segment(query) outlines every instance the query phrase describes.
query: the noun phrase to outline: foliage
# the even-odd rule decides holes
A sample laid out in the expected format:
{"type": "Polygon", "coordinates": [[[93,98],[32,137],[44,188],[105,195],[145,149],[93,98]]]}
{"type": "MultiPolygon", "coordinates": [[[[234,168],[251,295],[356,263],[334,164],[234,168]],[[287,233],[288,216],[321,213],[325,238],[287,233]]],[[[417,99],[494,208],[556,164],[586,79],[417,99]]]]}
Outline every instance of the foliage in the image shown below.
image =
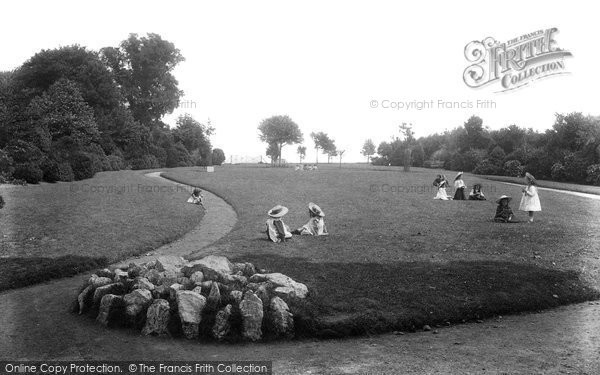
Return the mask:
{"type": "Polygon", "coordinates": [[[507,160],[509,161],[505,162],[503,167],[504,175],[514,177],[518,177],[522,176],[524,171],[523,167],[519,161],[520,160],[507,160]]]}
{"type": "Polygon", "coordinates": [[[147,154],[131,160],[131,168],[135,170],[144,169],[150,169],[159,168],[160,166],[158,160],[155,156],[150,154],[147,154]]]}
{"type": "Polygon", "coordinates": [[[297,149],[297,153],[299,156],[300,162],[301,164],[306,155],[306,146],[299,145],[297,149]]]}
{"type": "MultiPolygon", "coordinates": [[[[303,141],[303,135],[298,125],[287,115],[276,115],[262,121],[258,127],[260,140],[267,143],[270,147],[274,146],[278,147],[277,156],[281,164],[282,146],[300,143],[303,141]]],[[[270,154],[266,154],[271,157],[275,156],[273,150],[271,150],[270,154]]]]}
{"type": "Polygon", "coordinates": [[[367,162],[369,162],[372,155],[376,153],[375,145],[371,139],[367,139],[364,143],[361,152],[362,155],[367,157],[367,162]]]}
{"type": "Polygon", "coordinates": [[[30,162],[28,163],[24,163],[16,164],[15,169],[12,176],[16,179],[21,179],[26,181],[27,183],[36,184],[43,180],[44,172],[40,169],[39,165],[35,163],[30,162]]]}
{"type": "Polygon", "coordinates": [[[589,166],[588,167],[586,171],[587,175],[586,181],[589,183],[600,186],[600,164],[594,164],[589,166]]]}
{"type": "Polygon", "coordinates": [[[215,165],[222,165],[222,164],[226,159],[225,155],[223,150],[219,148],[215,148],[212,152],[212,164],[215,165]]]}

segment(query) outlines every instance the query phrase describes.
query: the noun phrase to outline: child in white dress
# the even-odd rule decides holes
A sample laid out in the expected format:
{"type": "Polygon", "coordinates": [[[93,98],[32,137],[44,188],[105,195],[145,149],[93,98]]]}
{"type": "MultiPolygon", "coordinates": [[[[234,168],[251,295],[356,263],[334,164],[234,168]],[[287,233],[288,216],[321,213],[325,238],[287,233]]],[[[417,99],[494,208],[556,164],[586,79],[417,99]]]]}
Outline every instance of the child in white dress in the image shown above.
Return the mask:
{"type": "Polygon", "coordinates": [[[313,235],[317,236],[324,235],[328,235],[328,233],[324,220],[325,215],[321,208],[317,205],[311,202],[310,202],[308,207],[309,209],[309,216],[310,218],[308,222],[300,228],[296,229],[292,234],[307,235],[313,235]]]}
{"type": "Polygon", "coordinates": [[[527,172],[525,176],[526,186],[522,190],[523,195],[520,203],[519,210],[523,211],[527,211],[529,215],[529,223],[533,222],[534,212],[541,211],[541,206],[537,190],[536,183],[534,176],[527,172]]]}
{"type": "Polygon", "coordinates": [[[448,182],[445,177],[446,176],[442,175],[441,180],[438,185],[437,184],[438,188],[437,194],[434,198],[434,200],[450,200],[451,198],[447,195],[446,188],[448,184],[448,182]]]}
{"type": "Polygon", "coordinates": [[[190,203],[199,205],[203,207],[204,209],[202,190],[198,188],[194,188],[192,195],[188,198],[187,203],[190,203]]]}
{"type": "Polygon", "coordinates": [[[266,225],[267,229],[266,232],[268,239],[276,243],[283,242],[291,238],[292,234],[289,227],[282,221],[282,217],[287,214],[288,210],[285,206],[277,205],[267,212],[270,218],[267,220],[266,225]]]}

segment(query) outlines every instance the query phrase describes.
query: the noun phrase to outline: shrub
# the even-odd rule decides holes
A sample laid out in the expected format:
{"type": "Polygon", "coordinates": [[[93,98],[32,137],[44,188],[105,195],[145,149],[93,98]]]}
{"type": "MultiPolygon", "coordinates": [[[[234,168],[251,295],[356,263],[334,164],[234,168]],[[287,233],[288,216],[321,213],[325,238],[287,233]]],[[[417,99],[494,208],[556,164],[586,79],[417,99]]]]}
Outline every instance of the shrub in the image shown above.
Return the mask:
{"type": "Polygon", "coordinates": [[[136,170],[141,169],[150,169],[159,168],[160,166],[158,159],[153,155],[147,154],[137,158],[133,158],[130,162],[132,169],[136,170]]]}
{"type": "Polygon", "coordinates": [[[115,171],[119,170],[124,169],[124,161],[122,157],[118,155],[112,154],[107,157],[107,159],[111,170],[115,171]]]}
{"type": "Polygon", "coordinates": [[[551,176],[553,180],[558,181],[563,181],[567,180],[567,176],[565,167],[562,163],[558,162],[552,165],[551,170],[551,176]]]}
{"type": "Polygon", "coordinates": [[[522,176],[524,171],[523,167],[519,161],[517,160],[510,160],[505,163],[504,164],[503,170],[505,175],[513,177],[518,177],[522,176]]]}
{"type": "Polygon", "coordinates": [[[587,172],[587,176],[586,181],[595,185],[599,185],[600,187],[600,164],[593,164],[589,166],[588,167],[586,171],[587,172]]]}
{"type": "Polygon", "coordinates": [[[60,173],[59,169],[58,164],[55,160],[47,159],[42,162],[41,166],[40,166],[43,172],[43,180],[47,182],[53,182],[60,181],[60,173]]]}
{"type": "Polygon", "coordinates": [[[225,160],[225,155],[222,149],[216,148],[212,150],[212,163],[215,165],[221,165],[225,160]]]}
{"type": "Polygon", "coordinates": [[[79,152],[74,155],[72,159],[71,164],[75,180],[80,180],[84,179],[91,178],[98,172],[102,171],[102,164],[98,155],[86,153],[87,152],[79,152]]]}
{"type": "Polygon", "coordinates": [[[0,175],[4,175],[3,176],[8,178],[9,177],[13,174],[14,170],[14,162],[12,158],[6,151],[0,149],[0,175]]]}
{"type": "Polygon", "coordinates": [[[70,164],[65,162],[63,163],[59,163],[58,165],[59,177],[59,181],[68,182],[73,181],[74,179],[74,173],[72,168],[70,164]]]}
{"type": "Polygon", "coordinates": [[[44,174],[40,167],[34,163],[22,163],[16,165],[13,175],[14,178],[24,180],[28,183],[36,184],[42,181],[44,174]]]}
{"type": "Polygon", "coordinates": [[[475,168],[472,173],[483,175],[500,175],[502,172],[502,168],[490,160],[489,159],[485,159],[479,163],[475,168]]]}
{"type": "Polygon", "coordinates": [[[568,153],[564,159],[564,164],[566,177],[569,181],[580,182],[584,182],[586,179],[586,167],[589,163],[579,155],[575,153],[568,153]]]}
{"type": "Polygon", "coordinates": [[[0,194],[0,209],[1,209],[5,206],[5,202],[2,196],[0,194]]]}

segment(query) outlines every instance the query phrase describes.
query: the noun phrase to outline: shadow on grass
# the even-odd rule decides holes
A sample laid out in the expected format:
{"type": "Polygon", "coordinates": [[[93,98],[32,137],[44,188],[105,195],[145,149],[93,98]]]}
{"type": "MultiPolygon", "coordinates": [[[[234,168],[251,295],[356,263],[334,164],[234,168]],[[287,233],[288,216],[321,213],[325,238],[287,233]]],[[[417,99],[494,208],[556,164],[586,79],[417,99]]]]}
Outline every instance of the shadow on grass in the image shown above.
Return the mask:
{"type": "Polygon", "coordinates": [[[281,272],[308,286],[311,295],[304,301],[290,306],[295,316],[297,331],[300,336],[330,338],[394,331],[414,331],[421,328],[426,324],[433,327],[516,313],[536,311],[600,298],[600,292],[586,285],[576,272],[542,268],[535,265],[492,261],[459,261],[444,263],[422,262],[401,262],[385,264],[373,263],[314,263],[302,258],[288,258],[267,253],[241,256],[237,261],[249,261],[272,272],[281,272]]]}
{"type": "Polygon", "coordinates": [[[28,286],[53,279],[71,276],[93,269],[106,267],[109,261],[104,257],[94,257],[67,255],[54,258],[39,257],[27,258],[0,258],[0,291],[28,286]]]}

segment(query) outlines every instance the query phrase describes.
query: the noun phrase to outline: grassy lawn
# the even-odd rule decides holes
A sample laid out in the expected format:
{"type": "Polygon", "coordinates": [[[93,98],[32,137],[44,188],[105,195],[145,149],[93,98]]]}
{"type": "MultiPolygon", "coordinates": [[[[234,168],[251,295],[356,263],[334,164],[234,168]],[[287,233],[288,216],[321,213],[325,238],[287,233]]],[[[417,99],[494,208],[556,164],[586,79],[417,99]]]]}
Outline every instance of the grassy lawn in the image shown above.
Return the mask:
{"type": "MultiPolygon", "coordinates": [[[[544,180],[538,180],[538,186],[542,187],[555,189],[562,190],[566,190],[590,194],[600,195],[600,186],[586,185],[577,184],[552,181],[544,180]]],[[[479,176],[489,180],[522,184],[523,180],[522,178],[503,176],[479,176]]]]}
{"type": "Polygon", "coordinates": [[[464,201],[434,201],[431,184],[435,174],[442,171],[420,169],[407,173],[397,169],[359,167],[339,169],[333,165],[321,165],[318,171],[295,171],[290,168],[227,166],[217,168],[216,172],[199,174],[188,168],[169,170],[164,176],[186,183],[196,184],[219,195],[233,205],[240,219],[231,233],[215,244],[215,252],[234,258],[256,262],[258,266],[286,274],[308,285],[312,295],[305,304],[294,307],[298,321],[308,335],[339,336],[394,330],[419,329],[424,324],[439,325],[526,311],[535,311],[564,304],[599,298],[600,285],[600,201],[552,192],[541,192],[542,212],[537,215],[535,223],[499,224],[491,222],[495,209],[493,198],[505,194],[515,197],[512,206],[520,220],[524,220],[527,213],[517,212],[521,188],[467,175],[464,180],[468,186],[481,182],[489,200],[484,202],[464,201]],[[329,237],[297,237],[284,244],[275,244],[266,240],[264,225],[267,210],[276,204],[286,205],[290,210],[284,221],[294,229],[308,221],[307,204],[310,200],[319,204],[326,214],[329,237]]]}
{"type": "Polygon", "coordinates": [[[185,204],[185,200],[189,194],[185,189],[179,189],[169,182],[144,176],[142,171],[101,172],[92,179],[71,183],[64,183],[33,185],[23,187],[0,185],[0,191],[7,204],[0,212],[0,290],[24,286],[56,277],[71,275],[134,255],[150,251],[181,236],[199,223],[203,212],[193,205],[185,204]]]}

